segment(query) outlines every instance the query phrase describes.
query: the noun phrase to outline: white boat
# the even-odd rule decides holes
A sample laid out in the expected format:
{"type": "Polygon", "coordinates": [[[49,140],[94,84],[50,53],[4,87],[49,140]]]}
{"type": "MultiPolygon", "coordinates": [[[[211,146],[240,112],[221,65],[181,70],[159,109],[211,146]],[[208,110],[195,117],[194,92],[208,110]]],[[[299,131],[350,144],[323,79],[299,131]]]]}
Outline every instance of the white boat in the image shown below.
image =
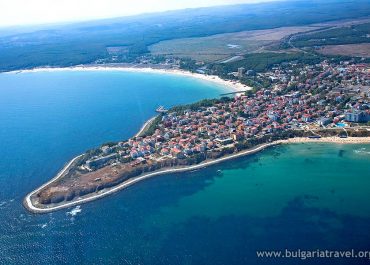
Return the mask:
{"type": "Polygon", "coordinates": [[[165,106],[159,106],[156,110],[156,112],[163,113],[165,113],[169,111],[165,108],[163,107],[165,106]]]}

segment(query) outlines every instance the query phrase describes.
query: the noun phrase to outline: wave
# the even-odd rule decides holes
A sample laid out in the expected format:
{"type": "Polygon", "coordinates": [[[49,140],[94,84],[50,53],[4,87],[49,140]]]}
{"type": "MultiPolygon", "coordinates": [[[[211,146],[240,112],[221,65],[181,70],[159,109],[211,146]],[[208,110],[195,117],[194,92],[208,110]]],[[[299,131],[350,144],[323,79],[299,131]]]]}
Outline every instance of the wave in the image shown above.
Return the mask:
{"type": "Polygon", "coordinates": [[[76,206],[76,207],[71,210],[71,211],[66,213],[66,215],[69,215],[73,217],[75,216],[82,211],[81,207],[80,206],[76,206]]]}
{"type": "Polygon", "coordinates": [[[370,155],[370,151],[363,147],[364,148],[357,149],[359,150],[355,150],[353,151],[357,154],[367,155],[370,155]]]}

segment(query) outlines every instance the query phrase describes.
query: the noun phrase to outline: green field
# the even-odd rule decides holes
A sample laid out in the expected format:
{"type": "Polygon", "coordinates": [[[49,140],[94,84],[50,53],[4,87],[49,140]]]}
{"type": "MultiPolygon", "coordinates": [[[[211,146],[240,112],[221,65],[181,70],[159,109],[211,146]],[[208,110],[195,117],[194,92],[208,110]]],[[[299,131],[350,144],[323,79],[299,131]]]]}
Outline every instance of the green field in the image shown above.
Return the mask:
{"type": "Polygon", "coordinates": [[[370,43],[370,23],[364,23],[364,24],[348,26],[335,28],[327,30],[316,32],[308,34],[303,34],[296,37],[292,40],[292,44],[297,47],[308,47],[315,46],[332,45],[349,44],[366,43],[370,43]]]}
{"type": "Polygon", "coordinates": [[[269,52],[267,53],[260,53],[248,54],[244,56],[244,59],[236,62],[225,64],[221,66],[224,71],[222,72],[230,72],[237,71],[238,67],[243,67],[246,69],[253,70],[259,72],[265,71],[270,69],[273,65],[297,60],[299,62],[312,64],[313,63],[318,62],[322,59],[321,56],[314,55],[310,54],[300,53],[273,53],[269,52]]]}
{"type": "Polygon", "coordinates": [[[265,30],[246,31],[235,33],[220,34],[207,37],[178,39],[165,41],[160,42],[149,47],[149,49],[153,55],[169,55],[179,57],[183,57],[210,62],[228,58],[232,56],[238,55],[270,49],[273,45],[278,44],[281,39],[291,34],[299,32],[303,32],[315,29],[317,27],[305,26],[300,27],[287,27],[265,30]]]}

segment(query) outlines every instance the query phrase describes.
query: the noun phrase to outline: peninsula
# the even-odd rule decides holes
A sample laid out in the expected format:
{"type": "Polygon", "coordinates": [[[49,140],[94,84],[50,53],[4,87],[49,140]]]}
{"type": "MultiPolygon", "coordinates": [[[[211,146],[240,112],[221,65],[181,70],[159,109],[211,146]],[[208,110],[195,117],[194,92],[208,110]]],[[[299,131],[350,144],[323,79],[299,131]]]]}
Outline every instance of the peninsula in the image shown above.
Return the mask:
{"type": "Polygon", "coordinates": [[[26,196],[24,204],[27,209],[36,213],[45,213],[91,201],[113,193],[128,186],[153,176],[197,169],[240,156],[254,153],[276,144],[312,141],[320,142],[359,143],[363,142],[370,143],[370,102],[369,73],[368,66],[363,64],[339,63],[325,61],[313,67],[305,66],[297,70],[298,66],[285,64],[283,68],[263,75],[272,77],[277,76],[273,87],[252,90],[237,94],[233,97],[222,97],[218,99],[209,99],[187,105],[174,107],[149,120],[135,136],[125,141],[104,144],[98,148],[90,150],[69,162],[57,176],[26,196]],[[296,68],[291,72],[288,67],[296,68]],[[280,84],[287,81],[287,85],[280,84]]]}

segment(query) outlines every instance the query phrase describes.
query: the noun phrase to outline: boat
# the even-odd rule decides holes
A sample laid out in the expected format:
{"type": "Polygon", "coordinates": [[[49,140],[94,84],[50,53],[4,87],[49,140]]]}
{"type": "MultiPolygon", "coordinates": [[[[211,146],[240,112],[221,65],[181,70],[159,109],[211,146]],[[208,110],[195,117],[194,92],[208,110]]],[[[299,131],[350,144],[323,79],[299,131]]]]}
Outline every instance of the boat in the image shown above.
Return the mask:
{"type": "Polygon", "coordinates": [[[156,112],[161,113],[165,113],[169,111],[163,106],[159,106],[156,110],[156,112]]]}

